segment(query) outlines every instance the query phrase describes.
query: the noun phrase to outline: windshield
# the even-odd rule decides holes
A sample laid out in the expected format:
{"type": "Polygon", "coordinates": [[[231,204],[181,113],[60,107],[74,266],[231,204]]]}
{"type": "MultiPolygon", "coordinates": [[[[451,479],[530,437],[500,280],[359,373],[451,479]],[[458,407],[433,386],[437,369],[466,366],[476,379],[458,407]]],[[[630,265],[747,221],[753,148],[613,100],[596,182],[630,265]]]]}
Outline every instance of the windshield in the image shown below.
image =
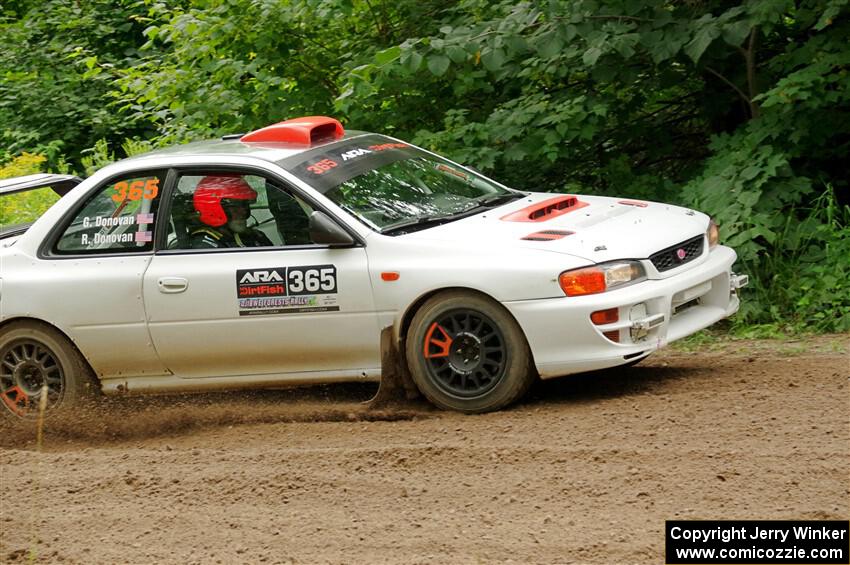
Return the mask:
{"type": "Polygon", "coordinates": [[[439,161],[421,157],[415,157],[394,163],[366,172],[339,185],[325,194],[330,199],[374,228],[381,230],[414,220],[450,216],[479,207],[479,198],[508,193],[507,191],[439,161]]]}
{"type": "Polygon", "coordinates": [[[433,220],[449,221],[493,204],[520,197],[521,193],[507,190],[486,179],[463,170],[448,161],[432,155],[406,144],[375,135],[368,135],[355,138],[298,156],[296,163],[289,159],[280,163],[309,183],[331,200],[371,228],[385,233],[398,227],[416,224],[426,227],[426,222],[433,220]]]}

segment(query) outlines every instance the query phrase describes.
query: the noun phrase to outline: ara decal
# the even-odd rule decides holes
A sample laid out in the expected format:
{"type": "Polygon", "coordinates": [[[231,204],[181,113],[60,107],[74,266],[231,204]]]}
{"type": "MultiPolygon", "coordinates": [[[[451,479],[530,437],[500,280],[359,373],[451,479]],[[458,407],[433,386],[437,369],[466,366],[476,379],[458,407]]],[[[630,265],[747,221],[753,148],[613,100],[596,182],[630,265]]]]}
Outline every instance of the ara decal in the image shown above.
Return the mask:
{"type": "Polygon", "coordinates": [[[337,296],[337,271],[333,264],[286,267],[273,267],[237,270],[236,275],[237,296],[240,315],[253,315],[332,311],[339,311],[337,296]]]}

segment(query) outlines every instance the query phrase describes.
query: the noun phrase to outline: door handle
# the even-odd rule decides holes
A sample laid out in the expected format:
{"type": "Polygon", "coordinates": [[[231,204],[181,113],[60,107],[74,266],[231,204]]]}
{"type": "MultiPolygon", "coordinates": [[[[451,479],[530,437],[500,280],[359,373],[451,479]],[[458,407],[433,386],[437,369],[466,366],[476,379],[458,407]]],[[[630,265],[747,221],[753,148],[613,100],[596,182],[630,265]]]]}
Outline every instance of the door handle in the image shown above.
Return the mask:
{"type": "Polygon", "coordinates": [[[163,277],[158,279],[158,284],[160,292],[165,293],[177,293],[184,292],[188,287],[188,280],[181,277],[163,277]]]}

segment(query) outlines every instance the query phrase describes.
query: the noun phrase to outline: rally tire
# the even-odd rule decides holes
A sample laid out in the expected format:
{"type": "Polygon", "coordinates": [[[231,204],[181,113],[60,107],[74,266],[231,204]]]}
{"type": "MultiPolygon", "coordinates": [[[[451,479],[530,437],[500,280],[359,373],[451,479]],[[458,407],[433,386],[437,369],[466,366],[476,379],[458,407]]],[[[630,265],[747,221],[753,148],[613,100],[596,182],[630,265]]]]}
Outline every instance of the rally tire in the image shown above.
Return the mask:
{"type": "Polygon", "coordinates": [[[405,341],[406,360],[414,382],[424,396],[438,407],[467,413],[482,413],[500,409],[516,401],[526,393],[536,377],[527,341],[517,322],[501,305],[482,295],[469,291],[446,291],[430,297],[415,314],[405,341]]]}
{"type": "Polygon", "coordinates": [[[23,320],[9,323],[0,328],[0,411],[4,418],[13,420],[32,419],[37,417],[42,384],[47,383],[49,392],[46,415],[52,417],[71,413],[94,398],[98,392],[95,378],[88,364],[66,336],[48,324],[30,320],[23,320]]]}

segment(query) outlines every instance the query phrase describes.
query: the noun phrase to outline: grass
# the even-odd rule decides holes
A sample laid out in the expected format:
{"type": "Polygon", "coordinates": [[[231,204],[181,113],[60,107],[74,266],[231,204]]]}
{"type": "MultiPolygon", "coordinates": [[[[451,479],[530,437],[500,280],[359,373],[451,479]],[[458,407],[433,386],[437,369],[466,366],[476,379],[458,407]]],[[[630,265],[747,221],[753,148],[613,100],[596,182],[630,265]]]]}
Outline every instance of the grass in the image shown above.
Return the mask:
{"type": "Polygon", "coordinates": [[[784,356],[796,356],[809,353],[826,354],[847,354],[850,350],[850,332],[827,334],[811,332],[784,332],[774,328],[756,327],[757,331],[750,331],[755,327],[746,327],[746,331],[735,331],[728,322],[722,322],[716,326],[699,332],[670,344],[670,350],[681,353],[708,352],[716,352],[723,351],[731,353],[768,354],[784,356]]]}

